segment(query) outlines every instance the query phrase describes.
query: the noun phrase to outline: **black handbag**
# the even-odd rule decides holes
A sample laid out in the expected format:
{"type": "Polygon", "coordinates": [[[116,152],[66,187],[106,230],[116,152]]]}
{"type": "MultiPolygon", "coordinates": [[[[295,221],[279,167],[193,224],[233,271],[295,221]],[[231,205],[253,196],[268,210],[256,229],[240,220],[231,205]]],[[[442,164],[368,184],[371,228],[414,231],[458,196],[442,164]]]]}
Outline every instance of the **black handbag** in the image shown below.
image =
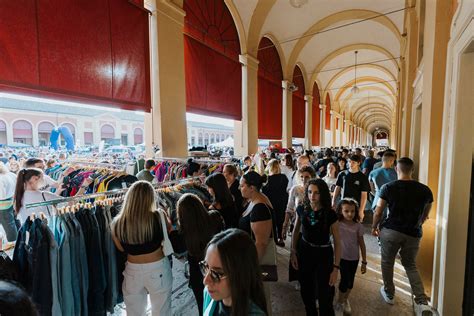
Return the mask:
{"type": "Polygon", "coordinates": [[[263,282],[277,282],[278,280],[278,275],[277,266],[275,265],[260,265],[261,269],[262,279],[263,282]]]}

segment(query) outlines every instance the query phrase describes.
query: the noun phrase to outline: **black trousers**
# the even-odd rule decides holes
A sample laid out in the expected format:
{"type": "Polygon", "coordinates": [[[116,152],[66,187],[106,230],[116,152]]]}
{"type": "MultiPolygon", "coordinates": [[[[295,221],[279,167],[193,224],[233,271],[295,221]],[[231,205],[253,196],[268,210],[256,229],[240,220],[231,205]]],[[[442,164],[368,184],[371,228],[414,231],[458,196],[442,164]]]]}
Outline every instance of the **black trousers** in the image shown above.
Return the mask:
{"type": "Polygon", "coordinates": [[[298,248],[297,252],[299,272],[299,280],[301,287],[300,293],[308,316],[315,316],[320,315],[325,316],[334,316],[333,301],[335,291],[334,287],[329,285],[329,281],[330,275],[333,270],[333,251],[332,247],[319,248],[311,246],[301,239],[298,248]],[[316,305],[316,290],[318,294],[319,306],[319,315],[316,305]]]}
{"type": "Polygon", "coordinates": [[[198,304],[199,315],[203,315],[203,290],[204,292],[203,276],[199,268],[199,260],[191,255],[188,255],[189,271],[190,276],[189,281],[189,286],[192,290],[196,300],[197,306],[198,304]]]}
{"type": "Polygon", "coordinates": [[[339,285],[339,290],[343,293],[347,292],[348,289],[352,289],[353,287],[354,281],[358,266],[359,261],[357,260],[353,261],[341,259],[340,262],[340,267],[341,279],[339,285]]]}

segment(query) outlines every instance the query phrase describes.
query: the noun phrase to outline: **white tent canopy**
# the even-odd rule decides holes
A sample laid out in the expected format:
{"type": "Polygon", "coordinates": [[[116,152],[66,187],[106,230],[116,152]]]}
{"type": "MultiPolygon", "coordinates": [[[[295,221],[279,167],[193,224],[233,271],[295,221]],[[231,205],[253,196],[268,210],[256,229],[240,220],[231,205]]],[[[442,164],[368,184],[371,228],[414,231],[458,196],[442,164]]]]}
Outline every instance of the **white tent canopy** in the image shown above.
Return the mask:
{"type": "Polygon", "coordinates": [[[229,137],[223,141],[217,143],[211,144],[210,143],[209,147],[234,147],[234,139],[231,137],[229,137]]]}

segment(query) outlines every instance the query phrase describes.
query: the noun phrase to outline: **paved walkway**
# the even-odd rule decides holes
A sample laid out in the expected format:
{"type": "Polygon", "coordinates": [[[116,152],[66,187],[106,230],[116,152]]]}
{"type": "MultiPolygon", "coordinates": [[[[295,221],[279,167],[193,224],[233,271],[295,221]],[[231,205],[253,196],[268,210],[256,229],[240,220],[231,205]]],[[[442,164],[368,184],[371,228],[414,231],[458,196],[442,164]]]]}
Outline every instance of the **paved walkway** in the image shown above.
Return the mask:
{"type": "MultiPolygon", "coordinates": [[[[370,225],[365,225],[366,233],[364,237],[366,242],[368,254],[368,272],[364,275],[360,274],[360,269],[357,273],[354,288],[351,295],[350,300],[352,308],[352,315],[371,315],[398,316],[413,315],[409,283],[403,268],[398,259],[395,268],[395,281],[397,288],[394,307],[386,304],[381,297],[379,290],[382,283],[379,248],[376,239],[370,235],[370,225]]],[[[299,291],[295,290],[294,283],[288,283],[289,240],[287,240],[287,246],[283,248],[278,247],[279,282],[272,283],[272,310],[274,316],[283,316],[289,315],[294,316],[305,315],[304,308],[299,291]]],[[[174,278],[173,301],[173,311],[174,315],[197,315],[196,306],[192,292],[187,286],[187,282],[184,277],[184,264],[175,260],[173,271],[174,278]]]]}

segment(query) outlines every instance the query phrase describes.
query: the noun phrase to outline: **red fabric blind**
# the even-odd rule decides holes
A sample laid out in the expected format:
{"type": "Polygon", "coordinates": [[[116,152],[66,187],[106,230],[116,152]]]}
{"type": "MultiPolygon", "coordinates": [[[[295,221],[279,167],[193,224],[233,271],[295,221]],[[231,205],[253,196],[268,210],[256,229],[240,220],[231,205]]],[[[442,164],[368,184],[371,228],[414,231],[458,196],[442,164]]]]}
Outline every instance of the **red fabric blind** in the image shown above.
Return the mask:
{"type": "Polygon", "coordinates": [[[321,124],[320,115],[321,117],[320,109],[319,104],[320,106],[320,97],[319,88],[316,82],[315,82],[313,86],[313,99],[312,120],[312,145],[315,146],[320,146],[320,132],[321,124]]]}
{"type": "Polygon", "coordinates": [[[72,1],[52,0],[46,1],[16,0],[14,1],[0,1],[0,65],[0,91],[47,97],[69,101],[105,105],[133,110],[150,111],[149,50],[149,36],[148,13],[125,0],[94,0],[72,1]]]}
{"type": "Polygon", "coordinates": [[[293,76],[293,80],[294,84],[298,87],[297,91],[293,92],[292,97],[292,136],[294,137],[305,138],[305,103],[304,96],[305,92],[304,79],[300,68],[297,65],[294,70],[293,76]]]}
{"type": "Polygon", "coordinates": [[[184,31],[185,79],[186,83],[186,97],[187,111],[200,114],[218,116],[241,121],[241,110],[242,106],[241,93],[241,66],[239,60],[240,46],[238,34],[232,17],[223,0],[186,0],[183,7],[186,12],[184,31]]]}
{"type": "Polygon", "coordinates": [[[329,94],[330,93],[326,94],[326,105],[325,122],[325,129],[330,130],[330,126],[331,114],[330,115],[331,107],[331,103],[329,94]]]}
{"type": "Polygon", "coordinates": [[[282,135],[282,100],[283,96],[281,83],[283,79],[283,75],[279,56],[277,51],[270,39],[263,37],[259,45],[258,58],[259,62],[258,75],[258,135],[259,139],[281,139],[282,135]]]}

